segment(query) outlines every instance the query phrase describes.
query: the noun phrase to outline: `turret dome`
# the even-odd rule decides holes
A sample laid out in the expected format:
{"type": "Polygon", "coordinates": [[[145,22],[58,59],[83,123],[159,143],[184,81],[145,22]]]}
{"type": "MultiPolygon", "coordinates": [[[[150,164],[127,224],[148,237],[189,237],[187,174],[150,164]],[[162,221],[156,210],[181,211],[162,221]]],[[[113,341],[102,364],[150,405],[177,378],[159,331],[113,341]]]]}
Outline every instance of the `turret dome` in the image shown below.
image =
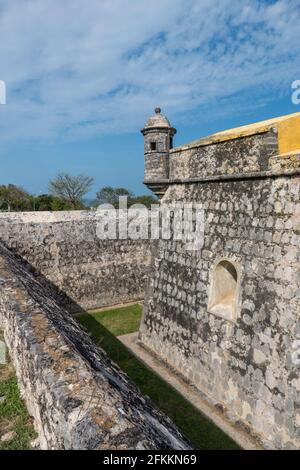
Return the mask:
{"type": "Polygon", "coordinates": [[[151,129],[152,128],[167,128],[171,129],[172,127],[169,121],[165,116],[161,114],[161,108],[157,107],[156,109],[155,107],[155,115],[149,118],[146,123],[142,131],[151,129]]]}

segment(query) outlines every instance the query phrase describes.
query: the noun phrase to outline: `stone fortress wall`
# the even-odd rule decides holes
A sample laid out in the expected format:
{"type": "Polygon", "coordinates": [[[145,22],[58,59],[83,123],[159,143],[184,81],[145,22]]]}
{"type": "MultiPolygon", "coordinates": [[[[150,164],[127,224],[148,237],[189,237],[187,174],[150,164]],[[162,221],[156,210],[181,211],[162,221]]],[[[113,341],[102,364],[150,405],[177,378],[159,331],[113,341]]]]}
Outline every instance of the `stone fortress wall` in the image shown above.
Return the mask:
{"type": "Polygon", "coordinates": [[[161,413],[131,384],[125,375],[110,361],[105,352],[96,346],[73,319],[71,314],[86,309],[143,299],[145,286],[150,264],[150,247],[148,241],[138,240],[99,240],[96,230],[97,217],[95,212],[76,211],[70,212],[0,213],[0,327],[3,331],[16,371],[21,392],[38,433],[40,448],[45,449],[186,449],[189,445],[169,420],[161,413]]]}
{"type": "Polygon", "coordinates": [[[300,293],[299,288],[300,256],[300,185],[299,176],[292,179],[262,180],[252,180],[240,182],[223,182],[216,187],[213,183],[185,187],[171,186],[164,199],[164,203],[176,201],[203,201],[206,217],[204,246],[200,253],[187,251],[180,241],[161,241],[154,260],[157,266],[151,280],[151,290],[147,296],[140,336],[142,342],[184,375],[197,387],[232,416],[246,424],[254,431],[270,441],[274,447],[299,446],[299,429],[300,423],[299,392],[300,388],[299,365],[292,362],[293,344],[300,336],[300,293]],[[237,268],[239,279],[238,319],[231,321],[208,312],[209,292],[214,268],[220,259],[229,259],[237,268]]]}
{"type": "Polygon", "coordinates": [[[229,417],[258,437],[264,446],[279,449],[300,448],[300,404],[299,351],[295,350],[300,337],[300,117],[297,115],[226,132],[171,150],[169,157],[169,178],[156,180],[144,178],[151,188],[166,186],[161,206],[182,202],[202,204],[205,216],[204,245],[200,251],[187,251],[182,242],[174,240],[160,240],[154,254],[149,290],[146,297],[139,339],[143,345],[170,365],[229,417]]]}
{"type": "Polygon", "coordinates": [[[61,290],[61,302],[64,296],[70,311],[77,311],[81,308],[90,309],[143,299],[150,265],[150,246],[148,240],[100,240],[96,233],[97,215],[95,211],[74,211],[66,212],[0,213],[0,239],[16,253],[20,255],[56,286],[61,290]]]}
{"type": "Polygon", "coordinates": [[[51,284],[30,272],[30,266],[23,260],[15,255],[0,242],[0,327],[4,332],[5,340],[15,367],[22,396],[34,421],[41,449],[60,450],[76,449],[91,450],[173,449],[186,450],[191,448],[189,443],[183,438],[173,423],[157,409],[147,397],[143,396],[120,369],[112,363],[106,353],[96,345],[71,316],[69,311],[59,303],[51,284]]]}
{"type": "Polygon", "coordinates": [[[298,115],[226,132],[174,149],[171,140],[176,131],[157,109],[156,114],[144,128],[146,164],[145,182],[162,200],[162,207],[177,202],[202,203],[205,214],[204,246],[201,251],[188,251],[182,243],[171,238],[154,244],[141,240],[99,240],[96,231],[96,212],[0,214],[0,273],[0,322],[15,365],[20,386],[28,407],[35,420],[43,448],[189,448],[172,424],[146,401],[107,357],[74,322],[70,314],[81,310],[142,299],[149,278],[140,336],[142,344],[170,365],[230,418],[257,435],[265,446],[279,449],[300,448],[300,399],[299,364],[295,361],[294,346],[300,338],[300,124],[298,115]],[[95,390],[102,403],[85,400],[95,390]]]}

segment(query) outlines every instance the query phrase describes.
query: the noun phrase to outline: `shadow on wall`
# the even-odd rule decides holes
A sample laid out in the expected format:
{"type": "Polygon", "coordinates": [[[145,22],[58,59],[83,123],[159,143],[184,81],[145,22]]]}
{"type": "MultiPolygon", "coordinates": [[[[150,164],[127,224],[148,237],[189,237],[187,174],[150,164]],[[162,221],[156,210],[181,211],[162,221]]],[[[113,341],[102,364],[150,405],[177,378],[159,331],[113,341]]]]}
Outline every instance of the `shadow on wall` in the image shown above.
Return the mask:
{"type": "Polygon", "coordinates": [[[11,355],[15,364],[22,393],[35,421],[43,449],[142,449],[167,449],[190,450],[191,446],[168,417],[155,407],[149,398],[142,395],[138,389],[112,361],[104,350],[98,346],[80,326],[65,307],[67,301],[74,309],[74,302],[66,296],[44,277],[39,275],[33,267],[19,256],[15,256],[9,249],[0,242],[0,269],[1,285],[0,292],[1,314],[0,318],[11,355]]]}
{"type": "Polygon", "coordinates": [[[34,278],[38,281],[40,285],[45,287],[51,294],[59,305],[67,310],[72,314],[79,313],[83,313],[87,312],[79,304],[45,276],[35,267],[31,264],[24,258],[17,253],[10,247],[0,238],[0,243],[8,250],[13,253],[14,256],[34,278]]]}

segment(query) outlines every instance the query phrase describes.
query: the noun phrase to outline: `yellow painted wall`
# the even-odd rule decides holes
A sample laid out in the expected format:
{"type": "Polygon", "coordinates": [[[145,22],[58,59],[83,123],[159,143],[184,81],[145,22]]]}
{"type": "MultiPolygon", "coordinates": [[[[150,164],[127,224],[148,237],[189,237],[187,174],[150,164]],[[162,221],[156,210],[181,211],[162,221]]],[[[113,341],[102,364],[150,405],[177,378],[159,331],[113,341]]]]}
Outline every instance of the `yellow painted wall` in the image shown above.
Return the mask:
{"type": "Polygon", "coordinates": [[[257,134],[266,132],[272,128],[276,128],[278,131],[278,138],[279,154],[286,153],[299,149],[300,149],[300,112],[298,112],[293,114],[282,116],[232,129],[219,132],[184,145],[171,150],[172,153],[190,148],[210,145],[214,143],[226,141],[257,134]]]}
{"type": "Polygon", "coordinates": [[[300,115],[295,115],[295,116],[280,122],[278,125],[278,134],[279,154],[285,153],[299,149],[300,149],[300,115]]]}

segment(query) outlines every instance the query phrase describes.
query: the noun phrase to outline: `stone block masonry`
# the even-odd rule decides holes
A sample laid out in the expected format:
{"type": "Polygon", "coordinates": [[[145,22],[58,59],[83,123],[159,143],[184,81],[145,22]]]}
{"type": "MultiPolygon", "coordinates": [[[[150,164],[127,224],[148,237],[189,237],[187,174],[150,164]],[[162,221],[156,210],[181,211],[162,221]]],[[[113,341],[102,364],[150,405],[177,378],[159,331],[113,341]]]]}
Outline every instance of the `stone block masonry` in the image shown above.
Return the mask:
{"type": "Polygon", "coordinates": [[[15,367],[22,396],[34,421],[42,449],[107,449],[111,450],[146,449],[191,449],[190,445],[181,435],[171,421],[155,408],[149,399],[143,396],[121,371],[110,360],[104,351],[93,343],[88,334],[83,331],[65,308],[61,306],[53,294],[52,287],[31,274],[27,264],[13,254],[0,243],[0,326],[3,331],[15,367]]]}
{"type": "Polygon", "coordinates": [[[61,290],[61,302],[64,296],[69,311],[77,312],[79,308],[90,309],[143,299],[150,263],[150,245],[148,240],[99,240],[96,231],[96,212],[82,211],[56,212],[10,213],[0,214],[0,238],[16,253],[20,255],[56,286],[61,290]]]}
{"type": "Polygon", "coordinates": [[[287,179],[224,182],[217,185],[209,183],[183,187],[171,186],[164,199],[165,204],[174,200],[191,201],[204,201],[206,219],[204,248],[198,252],[188,252],[179,241],[160,241],[154,261],[156,268],[151,277],[151,286],[147,296],[140,336],[142,342],[182,373],[205,394],[246,424],[249,428],[262,435],[267,445],[278,447],[299,447],[300,399],[299,365],[292,362],[293,344],[300,332],[299,260],[300,232],[300,180],[296,177],[287,179]],[[209,292],[214,268],[223,258],[228,259],[237,267],[239,275],[237,319],[230,320],[208,312],[209,292]]]}
{"type": "Polygon", "coordinates": [[[151,171],[150,189],[164,185],[164,195],[161,202],[162,208],[175,203],[202,204],[205,219],[204,244],[202,250],[188,251],[182,242],[174,239],[160,240],[154,252],[154,258],[139,337],[142,344],[170,365],[228,416],[257,437],[266,448],[281,449],[298,449],[300,445],[300,221],[300,114],[291,115],[219,133],[171,150],[169,154],[169,177],[163,180],[155,178],[155,172],[151,171]]]}

